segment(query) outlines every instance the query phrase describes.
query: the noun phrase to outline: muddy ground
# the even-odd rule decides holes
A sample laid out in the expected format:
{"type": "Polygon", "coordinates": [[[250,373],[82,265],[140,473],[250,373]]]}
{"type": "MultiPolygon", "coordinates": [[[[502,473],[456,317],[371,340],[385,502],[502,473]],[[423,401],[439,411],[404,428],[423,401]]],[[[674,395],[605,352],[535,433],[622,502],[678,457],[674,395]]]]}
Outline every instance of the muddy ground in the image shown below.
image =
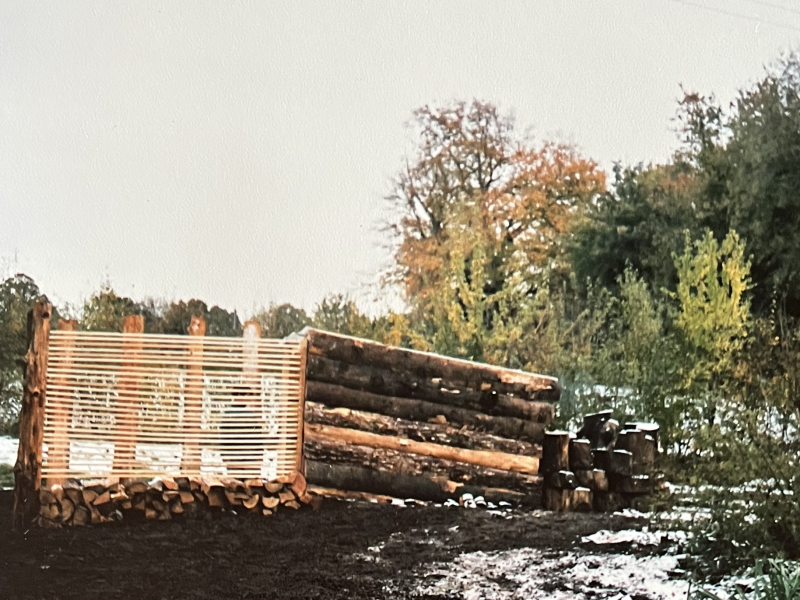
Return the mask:
{"type": "Polygon", "coordinates": [[[33,529],[23,534],[10,534],[11,492],[0,492],[0,599],[80,599],[109,598],[213,600],[256,598],[348,599],[399,598],[455,598],[459,595],[422,596],[413,589],[413,575],[429,564],[450,560],[464,552],[538,548],[556,554],[579,546],[581,537],[602,529],[628,529],[637,525],[632,519],[600,514],[557,515],[543,512],[514,512],[510,519],[478,509],[394,506],[327,500],[318,511],[281,511],[270,517],[219,515],[204,520],[130,523],[55,530],[33,529]]]}

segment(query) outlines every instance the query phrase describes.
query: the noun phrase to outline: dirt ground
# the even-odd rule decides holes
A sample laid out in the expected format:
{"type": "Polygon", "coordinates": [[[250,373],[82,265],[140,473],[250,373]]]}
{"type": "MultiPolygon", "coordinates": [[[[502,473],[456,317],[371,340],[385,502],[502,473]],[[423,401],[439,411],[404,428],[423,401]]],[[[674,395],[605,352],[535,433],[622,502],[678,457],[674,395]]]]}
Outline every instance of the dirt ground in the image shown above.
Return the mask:
{"type": "Polygon", "coordinates": [[[478,509],[394,506],[327,500],[318,511],[281,511],[270,517],[218,515],[204,520],[130,523],[55,530],[33,529],[23,534],[10,534],[11,492],[0,492],[0,599],[54,599],[135,598],[139,600],[281,598],[325,599],[422,598],[456,598],[461,596],[422,596],[409,587],[412,574],[424,565],[449,560],[463,552],[540,548],[557,553],[578,546],[581,537],[602,529],[629,529],[638,525],[630,519],[600,514],[568,514],[518,512],[510,519],[478,509]]]}

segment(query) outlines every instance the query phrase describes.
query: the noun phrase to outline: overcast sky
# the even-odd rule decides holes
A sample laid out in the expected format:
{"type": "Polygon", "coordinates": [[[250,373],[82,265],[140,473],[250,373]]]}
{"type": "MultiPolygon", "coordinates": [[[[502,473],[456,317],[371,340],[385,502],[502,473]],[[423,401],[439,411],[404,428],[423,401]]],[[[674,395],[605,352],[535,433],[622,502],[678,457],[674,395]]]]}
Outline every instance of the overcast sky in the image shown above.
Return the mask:
{"type": "Polygon", "coordinates": [[[489,100],[515,115],[520,128],[530,128],[537,137],[570,140],[608,169],[615,162],[666,161],[677,145],[672,122],[681,85],[731,101],[737,89],[762,77],[764,66],[796,46],[800,31],[800,3],[793,0],[618,0],[495,2],[177,2],[5,2],[0,7],[0,275],[24,271],[56,302],[79,303],[107,279],[120,294],[181,299],[196,297],[246,314],[257,306],[287,301],[309,308],[330,292],[363,295],[389,260],[378,229],[390,180],[413,142],[405,126],[416,107],[459,99],[489,100]]]}

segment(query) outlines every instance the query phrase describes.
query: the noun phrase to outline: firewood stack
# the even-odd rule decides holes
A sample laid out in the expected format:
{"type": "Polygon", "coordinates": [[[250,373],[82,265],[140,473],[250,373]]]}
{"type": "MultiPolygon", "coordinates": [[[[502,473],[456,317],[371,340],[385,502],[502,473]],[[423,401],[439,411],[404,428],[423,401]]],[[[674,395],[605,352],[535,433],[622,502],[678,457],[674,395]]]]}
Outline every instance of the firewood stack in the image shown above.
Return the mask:
{"type": "Polygon", "coordinates": [[[306,480],[302,474],[294,473],[271,482],[258,479],[240,480],[231,478],[209,479],[197,477],[111,479],[82,483],[74,479],[42,488],[40,492],[40,508],[38,524],[46,528],[106,523],[131,518],[166,520],[176,517],[199,517],[212,512],[230,511],[265,516],[271,515],[280,508],[298,509],[305,504],[317,509],[322,498],[307,491],[306,480]]]}
{"type": "Polygon", "coordinates": [[[658,425],[650,423],[627,423],[621,431],[618,422],[611,418],[611,410],[585,416],[583,426],[577,435],[562,431],[547,432],[543,441],[540,472],[544,479],[543,507],[557,512],[572,511],[613,511],[636,504],[640,499],[653,491],[653,472],[658,449],[658,425]]]}

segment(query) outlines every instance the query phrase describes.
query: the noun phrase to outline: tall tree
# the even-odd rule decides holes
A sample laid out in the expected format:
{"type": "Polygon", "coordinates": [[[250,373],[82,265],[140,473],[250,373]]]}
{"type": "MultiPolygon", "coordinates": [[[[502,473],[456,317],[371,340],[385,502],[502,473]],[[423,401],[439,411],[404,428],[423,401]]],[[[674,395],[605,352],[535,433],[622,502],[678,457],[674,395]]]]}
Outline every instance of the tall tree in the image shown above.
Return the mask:
{"type": "MultiPolygon", "coordinates": [[[[513,118],[503,115],[491,104],[475,101],[469,104],[462,102],[437,108],[423,107],[414,113],[419,142],[415,155],[395,180],[393,192],[387,197],[396,215],[390,227],[397,239],[395,281],[402,282],[410,305],[420,316],[436,311],[452,324],[454,318],[471,327],[490,329],[501,311],[499,294],[513,279],[516,293],[535,294],[545,273],[562,279],[566,274],[565,242],[589,204],[605,191],[605,177],[594,162],[583,158],[575,148],[564,144],[536,143],[515,133],[513,118]]],[[[464,349],[469,356],[482,356],[481,351],[464,349]]]]}

